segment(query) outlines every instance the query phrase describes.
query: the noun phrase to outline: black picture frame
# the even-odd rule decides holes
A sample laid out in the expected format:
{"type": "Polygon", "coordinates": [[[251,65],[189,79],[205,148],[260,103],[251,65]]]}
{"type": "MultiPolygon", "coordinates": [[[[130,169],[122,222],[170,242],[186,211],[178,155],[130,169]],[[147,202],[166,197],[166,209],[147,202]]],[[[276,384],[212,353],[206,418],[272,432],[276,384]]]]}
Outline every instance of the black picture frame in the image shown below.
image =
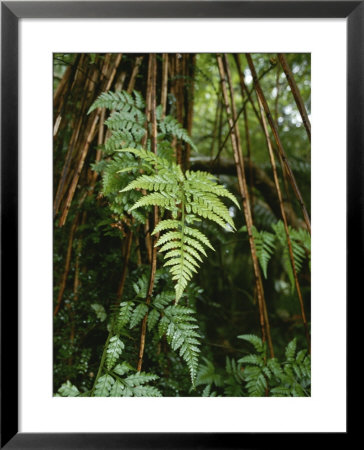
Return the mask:
{"type": "MultiPolygon", "coordinates": [[[[363,273],[364,265],[362,261],[363,198],[364,90],[364,1],[169,1],[67,2],[1,2],[1,448],[18,449],[70,449],[203,448],[259,448],[273,436],[269,434],[243,433],[69,433],[18,433],[18,383],[16,375],[18,371],[18,325],[15,320],[18,316],[18,92],[18,23],[21,18],[222,18],[347,18],[347,26],[347,305],[349,298],[355,300],[354,296],[363,273]]],[[[284,448],[288,435],[279,435],[280,443],[284,448]]],[[[339,433],[335,438],[337,443],[349,433],[339,433]]],[[[304,442],[308,436],[302,436],[300,443],[304,442]]]]}

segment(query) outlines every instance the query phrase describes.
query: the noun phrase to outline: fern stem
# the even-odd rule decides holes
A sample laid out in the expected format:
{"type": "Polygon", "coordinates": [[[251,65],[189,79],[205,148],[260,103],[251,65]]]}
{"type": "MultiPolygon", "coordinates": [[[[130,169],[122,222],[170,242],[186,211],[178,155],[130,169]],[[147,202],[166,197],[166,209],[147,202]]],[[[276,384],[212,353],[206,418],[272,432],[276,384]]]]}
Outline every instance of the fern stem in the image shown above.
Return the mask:
{"type": "Polygon", "coordinates": [[[280,205],[281,213],[283,219],[289,252],[290,259],[292,267],[295,283],[300,305],[302,319],[304,326],[307,343],[309,352],[310,352],[310,339],[307,321],[304,306],[300,285],[298,279],[296,266],[293,253],[292,244],[291,240],[286,216],[285,211],[283,205],[283,200],[278,178],[275,160],[268,129],[265,117],[264,116],[264,111],[262,103],[259,97],[258,98],[259,105],[261,110],[263,123],[265,136],[267,143],[273,174],[275,184],[280,205]]]}
{"type": "Polygon", "coordinates": [[[107,349],[112,335],[112,326],[111,329],[109,333],[106,341],[104,347],[100,363],[96,377],[92,388],[90,394],[90,396],[93,396],[94,391],[96,387],[98,379],[100,378],[104,366],[107,353],[107,349]]]}
{"type": "Polygon", "coordinates": [[[241,148],[240,135],[236,117],[236,112],[234,100],[232,93],[231,79],[227,56],[224,57],[224,63],[221,55],[217,55],[217,61],[219,70],[224,101],[229,125],[232,130],[230,135],[232,144],[238,179],[239,190],[242,198],[243,210],[247,226],[255,279],[258,297],[259,315],[259,319],[263,342],[267,341],[269,348],[271,357],[274,357],[274,351],[270,333],[269,320],[265,303],[264,292],[252,231],[253,224],[249,199],[247,191],[247,185],[241,148]],[[230,92],[230,103],[227,90],[227,84],[230,92]]]}

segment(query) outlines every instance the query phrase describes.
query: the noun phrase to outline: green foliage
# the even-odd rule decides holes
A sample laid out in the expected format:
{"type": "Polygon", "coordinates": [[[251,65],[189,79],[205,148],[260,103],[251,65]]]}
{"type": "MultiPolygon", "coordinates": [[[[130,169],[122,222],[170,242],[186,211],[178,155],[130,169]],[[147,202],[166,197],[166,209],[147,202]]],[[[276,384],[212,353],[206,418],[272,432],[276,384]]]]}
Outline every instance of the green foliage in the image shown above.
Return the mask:
{"type": "Polygon", "coordinates": [[[244,366],[243,377],[247,391],[249,396],[285,396],[292,397],[310,396],[311,376],[310,357],[304,349],[296,353],[296,339],[293,339],[287,346],[285,352],[286,360],[281,363],[276,358],[271,358],[267,359],[265,346],[259,337],[243,335],[239,337],[253,344],[258,354],[250,354],[240,358],[238,362],[244,366]]]}
{"type": "Polygon", "coordinates": [[[245,395],[253,397],[271,396],[275,397],[282,396],[290,397],[301,396],[310,396],[311,377],[310,372],[310,358],[306,350],[296,351],[296,338],[287,345],[285,352],[285,359],[282,363],[275,358],[267,358],[265,345],[260,338],[254,335],[242,335],[237,337],[244,340],[254,346],[256,353],[246,355],[237,361],[233,358],[226,358],[225,370],[216,369],[212,361],[205,358],[199,369],[196,384],[197,386],[206,385],[201,394],[203,396],[216,396],[220,394],[233,397],[245,395]]]}
{"type": "Polygon", "coordinates": [[[95,312],[98,319],[102,322],[107,318],[107,315],[103,306],[99,304],[92,304],[91,306],[92,308],[95,312]]]}
{"type": "Polygon", "coordinates": [[[176,164],[145,150],[133,149],[125,149],[121,152],[129,152],[153,166],[156,172],[152,175],[141,175],[124,188],[123,192],[137,189],[151,192],[138,200],[129,211],[133,211],[138,208],[153,205],[168,211],[172,214],[173,219],[162,220],[156,227],[152,234],[163,233],[156,243],[160,251],[165,253],[165,266],[171,266],[169,270],[175,283],[176,299],[177,303],[190,280],[202,261],[201,254],[207,256],[203,246],[213,249],[209,239],[199,230],[191,226],[195,222],[199,222],[201,218],[210,220],[225,228],[229,226],[235,230],[234,224],[228,209],[220,199],[220,197],[227,197],[239,206],[234,196],[222,186],[216,184],[216,178],[207,173],[187,171],[184,175],[181,168],[176,164]]]}
{"type": "MultiPolygon", "coordinates": [[[[252,228],[252,232],[256,249],[257,256],[265,278],[267,278],[267,270],[268,264],[274,254],[275,250],[280,247],[282,254],[282,264],[290,280],[292,292],[294,290],[295,282],[289,251],[286,232],[282,221],[278,221],[272,225],[275,234],[263,230],[259,232],[254,225],[252,228]]],[[[308,258],[310,268],[311,248],[311,238],[309,233],[304,229],[294,229],[289,226],[289,234],[291,242],[294,262],[297,273],[301,271],[304,261],[308,258]]],[[[238,231],[247,231],[246,225],[238,231]]]]}
{"type": "Polygon", "coordinates": [[[125,347],[124,343],[121,341],[117,335],[115,335],[110,338],[109,343],[107,350],[106,357],[106,366],[108,370],[112,369],[112,368],[115,364],[119,358],[122,352],[125,347]]]}
{"type": "MultiPolygon", "coordinates": [[[[58,296],[64,271],[71,227],[77,213],[79,223],[74,234],[69,270],[61,307],[54,321],[54,391],[56,396],[224,396],[281,396],[310,395],[310,358],[300,346],[304,340],[298,305],[294,293],[294,281],[283,223],[277,224],[278,207],[273,202],[274,192],[265,192],[264,176],[271,178],[271,169],[267,156],[265,138],[251,104],[240,97],[238,76],[232,56],[228,54],[237,109],[240,113],[244,101],[249,123],[249,137],[245,132],[243,119],[238,121],[244,155],[248,138],[254,151],[251,155],[252,171],[246,170],[252,202],[255,228],[253,234],[263,276],[276,359],[269,359],[260,340],[252,334],[240,347],[235,344],[243,322],[246,333],[258,333],[256,295],[248,239],[232,232],[235,225],[240,231],[245,222],[233,193],[237,191],[236,176],[224,171],[224,162],[233,161],[228,127],[222,103],[215,55],[197,55],[194,77],[184,77],[182,110],[185,124],[190,105],[186,87],[194,82],[192,139],[176,118],[180,99],[168,92],[166,116],[157,106],[157,158],[151,151],[151,124],[147,122],[144,101],[140,93],[110,92],[101,95],[89,111],[94,117],[98,108],[106,108],[107,139],[104,145],[97,145],[97,133],[91,142],[65,227],[54,227],[54,299],[58,296]],[[161,220],[154,231],[159,251],[157,265],[162,268],[156,272],[155,285],[147,306],[146,299],[150,276],[145,226],[155,204],[159,207],[161,220]],[[182,149],[190,148],[197,160],[213,161],[218,151],[221,157],[211,164],[211,170],[219,174],[218,179],[203,172],[183,171],[175,164],[175,140],[182,141],[182,149]],[[130,231],[133,235],[122,300],[116,294],[120,284],[126,245],[123,241],[130,231]],[[136,371],[142,319],[148,319],[142,373],[136,371]],[[90,190],[90,168],[99,173],[95,186],[90,190]],[[102,150],[103,160],[92,165],[97,150],[102,150]],[[295,335],[299,346],[293,340],[284,352],[285,344],[295,335]]],[[[265,94],[291,166],[308,208],[310,204],[310,169],[309,146],[295,103],[279,64],[271,72],[268,55],[252,55],[265,94]]],[[[62,175],[73,132],[82,112],[91,100],[90,95],[84,102],[76,90],[70,91],[66,88],[65,103],[54,146],[55,188],[62,175]]],[[[309,321],[310,277],[310,236],[305,230],[289,228],[306,311],[309,321]]],[[[292,54],[287,56],[306,106],[310,103],[309,56],[292,54]]],[[[56,90],[64,71],[80,56],[57,54],[66,64],[56,63],[54,86],[56,90]]],[[[88,74],[104,65],[105,55],[89,54],[84,58],[88,74]]],[[[145,89],[149,56],[145,55],[135,85],[142,93],[145,89]]],[[[134,68],[135,55],[125,54],[115,80],[119,83],[119,75],[134,68]]],[[[287,199],[295,216],[300,217],[301,211],[293,196],[287,191],[287,199]]],[[[69,168],[75,167],[81,146],[75,145],[69,168]]],[[[242,62],[248,90],[253,88],[244,57],[242,62]]],[[[162,57],[157,55],[159,72],[162,57]]],[[[82,124],[79,136],[86,134],[82,124]]]]}
{"type": "Polygon", "coordinates": [[[79,396],[80,393],[76,386],[75,386],[68,380],[67,382],[62,384],[58,391],[59,396],[66,397],[74,397],[79,396]]]}
{"type": "Polygon", "coordinates": [[[164,135],[169,135],[175,136],[188,144],[195,150],[197,150],[195,146],[187,132],[176,119],[171,116],[166,116],[164,119],[160,120],[158,124],[160,132],[164,135]]]}
{"type": "Polygon", "coordinates": [[[179,354],[184,360],[189,368],[192,384],[195,385],[195,379],[197,374],[198,360],[200,350],[198,346],[201,345],[199,341],[200,337],[199,333],[197,332],[198,326],[192,309],[176,305],[167,307],[164,311],[164,315],[161,319],[158,326],[158,331],[161,338],[166,333],[168,343],[174,351],[179,350],[179,354]]]}
{"type": "MultiPolygon", "coordinates": [[[[297,274],[301,271],[305,259],[309,257],[309,265],[310,263],[311,241],[310,235],[305,229],[296,230],[289,226],[289,234],[291,242],[294,263],[297,274]]],[[[291,290],[294,291],[295,283],[294,276],[289,251],[286,232],[282,220],[272,226],[278,241],[283,249],[282,260],[283,266],[289,278],[291,285],[291,290]]]]}
{"type": "MultiPolygon", "coordinates": [[[[274,252],[275,248],[275,235],[266,231],[258,231],[254,225],[252,228],[252,233],[254,241],[257,256],[263,272],[264,277],[267,278],[267,269],[268,263],[272,256],[274,252]]],[[[245,226],[241,228],[241,231],[247,231],[247,227],[245,226]]]]}
{"type": "Polygon", "coordinates": [[[110,395],[110,391],[112,387],[115,382],[114,378],[108,374],[106,374],[98,378],[95,388],[94,392],[94,396],[97,397],[107,397],[110,395]]]}
{"type": "MultiPolygon", "coordinates": [[[[208,239],[203,233],[190,225],[203,219],[209,219],[224,228],[228,226],[235,230],[234,223],[227,208],[220,198],[228,198],[239,207],[239,203],[228,190],[216,182],[216,178],[209,174],[201,171],[194,172],[188,171],[184,174],[179,166],[170,159],[170,152],[166,158],[139,147],[143,136],[145,116],[141,109],[145,106],[139,93],[134,92],[134,97],[124,91],[103,93],[93,104],[89,112],[97,108],[106,108],[114,110],[105,123],[111,131],[111,135],[106,144],[106,151],[117,150],[122,153],[127,152],[126,157],[117,157],[104,167],[103,181],[105,194],[111,195],[114,205],[113,210],[120,214],[127,213],[134,214],[137,209],[150,206],[158,206],[163,211],[167,210],[172,214],[173,220],[164,220],[154,229],[154,234],[164,231],[156,244],[165,255],[166,263],[175,282],[176,300],[178,302],[201,261],[201,254],[206,255],[204,246],[213,248],[208,239]],[[127,178],[127,172],[135,173],[141,169],[146,172],[133,179],[119,190],[121,178],[127,178]],[[135,201],[130,205],[131,197],[130,192],[138,193],[135,201]],[[149,191],[147,195],[140,197],[139,191],[149,191]],[[114,191],[127,194],[126,200],[114,191]],[[135,155],[139,160],[131,160],[131,154],[135,155]]],[[[166,136],[175,136],[195,148],[185,129],[171,116],[162,117],[158,108],[157,117],[159,130],[162,134],[159,138],[158,147],[170,148],[166,136]]],[[[143,309],[139,308],[132,323],[134,327],[142,318],[143,309]]],[[[143,222],[139,216],[134,217],[143,222]]]]}

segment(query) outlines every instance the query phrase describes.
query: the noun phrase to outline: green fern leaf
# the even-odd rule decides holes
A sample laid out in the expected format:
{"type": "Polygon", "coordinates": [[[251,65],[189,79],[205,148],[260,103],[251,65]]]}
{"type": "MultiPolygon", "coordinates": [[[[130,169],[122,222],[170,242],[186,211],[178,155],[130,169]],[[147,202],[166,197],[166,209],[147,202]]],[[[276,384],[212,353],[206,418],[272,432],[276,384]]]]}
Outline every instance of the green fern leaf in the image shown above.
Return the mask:
{"type": "Polygon", "coordinates": [[[186,363],[189,369],[193,386],[195,385],[195,381],[197,374],[199,352],[200,336],[196,330],[199,326],[193,323],[197,320],[193,315],[194,311],[189,308],[182,307],[178,305],[174,305],[166,308],[164,317],[161,320],[159,326],[159,331],[160,337],[166,333],[167,341],[173,350],[175,351],[179,350],[179,353],[186,363]]]}
{"type": "Polygon", "coordinates": [[[123,396],[124,391],[125,387],[124,386],[119,380],[115,380],[115,381],[111,388],[109,395],[111,397],[119,397],[123,396]]]}
{"type": "Polygon", "coordinates": [[[154,374],[150,374],[143,372],[137,372],[136,374],[130,375],[125,379],[125,383],[130,387],[133,387],[142,385],[151,381],[153,381],[159,378],[158,376],[154,374]]]}
{"type": "Polygon", "coordinates": [[[114,371],[116,374],[121,376],[129,372],[133,368],[127,362],[123,361],[121,364],[117,364],[113,369],[113,373],[114,371]]]}
{"type": "Polygon", "coordinates": [[[265,353],[265,346],[260,338],[254,335],[241,335],[237,337],[240,339],[242,339],[252,344],[258,353],[263,354],[265,353]]]}
{"type": "Polygon", "coordinates": [[[113,377],[107,374],[102,376],[98,379],[95,389],[94,394],[97,397],[108,397],[110,393],[110,391],[115,381],[113,377]]]}
{"type": "Polygon", "coordinates": [[[130,301],[126,302],[121,302],[120,305],[119,314],[117,318],[117,329],[120,330],[126,326],[129,323],[134,305],[134,302],[130,301]]]}
{"type": "Polygon", "coordinates": [[[77,387],[72,384],[68,379],[67,382],[62,384],[62,386],[58,389],[58,393],[63,397],[76,397],[80,395],[80,393],[77,387]]]}
{"type": "Polygon", "coordinates": [[[135,309],[132,315],[130,322],[130,329],[134,328],[134,327],[142,321],[148,311],[148,306],[144,303],[140,303],[135,309]]]}
{"type": "Polygon", "coordinates": [[[285,350],[286,359],[290,362],[294,360],[296,351],[297,343],[297,341],[295,337],[292,341],[290,341],[285,350]]]}
{"type": "Polygon", "coordinates": [[[263,367],[264,363],[263,359],[259,356],[258,355],[250,354],[251,355],[247,355],[242,358],[241,358],[237,361],[242,364],[250,364],[255,365],[261,367],[263,367]]]}
{"type": "Polygon", "coordinates": [[[160,391],[155,387],[149,386],[137,386],[132,389],[132,391],[134,396],[137,397],[162,397],[162,395],[160,391]]]}
{"type": "Polygon", "coordinates": [[[155,309],[154,309],[149,313],[148,318],[147,324],[148,328],[148,331],[150,331],[154,328],[158,321],[160,317],[160,313],[155,309]]]}
{"type": "Polygon", "coordinates": [[[121,341],[117,335],[110,337],[110,339],[109,344],[107,349],[106,360],[106,366],[109,371],[112,367],[113,367],[120,356],[122,352],[125,347],[124,343],[121,341]]]}

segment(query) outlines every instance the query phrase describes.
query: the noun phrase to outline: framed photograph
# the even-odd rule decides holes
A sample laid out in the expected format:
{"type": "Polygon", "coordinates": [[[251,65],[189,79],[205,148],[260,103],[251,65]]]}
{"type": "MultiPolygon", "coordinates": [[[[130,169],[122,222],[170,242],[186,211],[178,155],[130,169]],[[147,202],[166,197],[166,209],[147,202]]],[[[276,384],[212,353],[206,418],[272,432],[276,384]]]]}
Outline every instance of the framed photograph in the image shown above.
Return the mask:
{"type": "Polygon", "coordinates": [[[236,448],[258,446],[278,435],[280,439],[309,439],[310,433],[347,437],[347,303],[357,290],[363,266],[353,251],[362,248],[363,42],[364,7],[362,2],[332,1],[205,1],[19,2],[1,2],[1,415],[1,446],[5,448],[236,448]]]}

